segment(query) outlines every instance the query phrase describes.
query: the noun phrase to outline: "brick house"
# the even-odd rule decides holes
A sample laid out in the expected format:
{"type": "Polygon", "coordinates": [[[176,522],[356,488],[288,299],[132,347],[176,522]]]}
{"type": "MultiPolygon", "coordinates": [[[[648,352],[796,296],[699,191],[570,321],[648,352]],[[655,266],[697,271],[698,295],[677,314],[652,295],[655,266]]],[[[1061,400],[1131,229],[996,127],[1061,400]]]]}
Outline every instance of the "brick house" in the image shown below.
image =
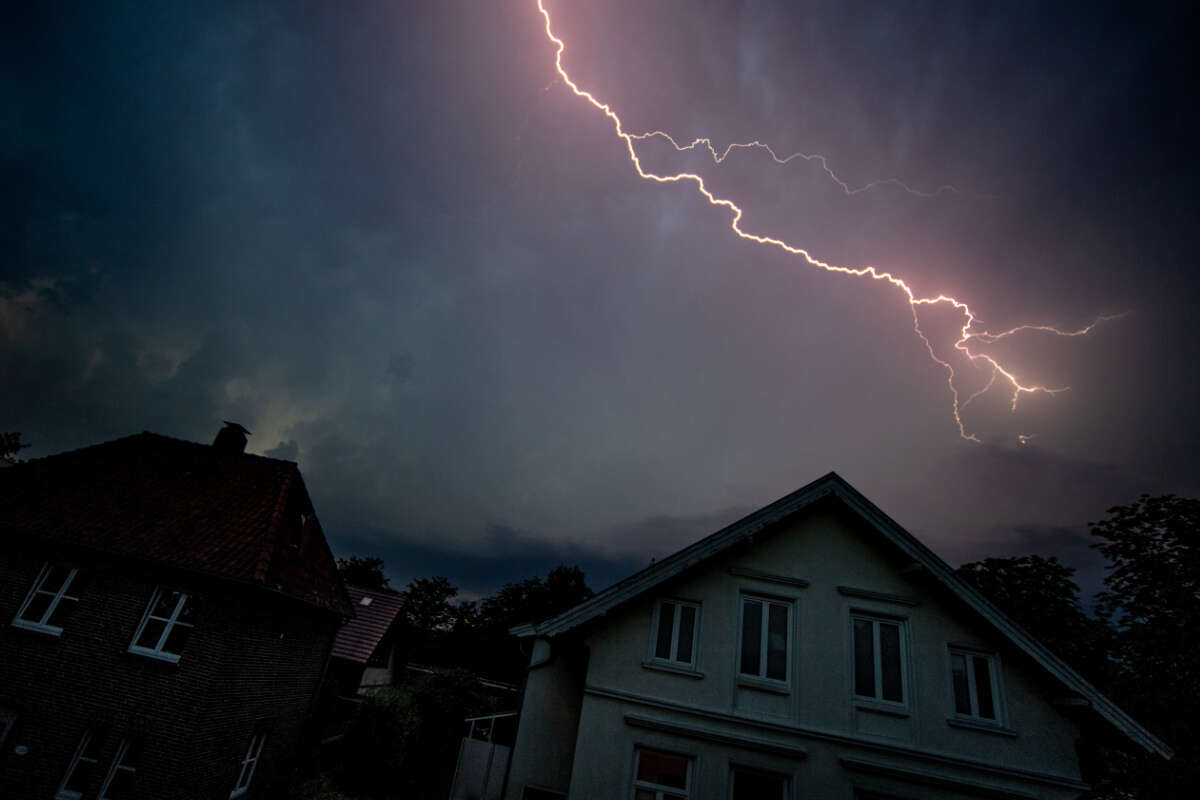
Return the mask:
{"type": "Polygon", "coordinates": [[[0,470],[0,798],[126,799],[263,797],[291,779],[336,632],[352,611],[296,463],[245,454],[245,431],[228,423],[211,446],[144,433],[0,470]]]}

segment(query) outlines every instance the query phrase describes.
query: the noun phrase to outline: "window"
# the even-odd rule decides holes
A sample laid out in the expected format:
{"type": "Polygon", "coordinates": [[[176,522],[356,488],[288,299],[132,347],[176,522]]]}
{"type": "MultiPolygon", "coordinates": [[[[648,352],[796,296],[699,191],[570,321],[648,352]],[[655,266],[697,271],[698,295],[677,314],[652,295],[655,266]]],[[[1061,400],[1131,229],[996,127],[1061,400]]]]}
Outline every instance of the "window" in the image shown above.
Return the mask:
{"type": "Polygon", "coordinates": [[[788,648],[791,607],[790,603],[745,595],[742,599],[742,623],[739,674],[779,681],[786,681],[788,673],[788,648]]]}
{"type": "Polygon", "coordinates": [[[129,650],[136,653],[173,662],[177,662],[194,625],[194,619],[196,602],[194,598],[183,592],[158,588],[154,592],[129,650]]]}
{"type": "Polygon", "coordinates": [[[527,786],[523,789],[522,800],[566,800],[567,794],[563,792],[527,786]]]}
{"type": "Polygon", "coordinates": [[[96,750],[96,741],[99,737],[92,731],[85,731],[69,763],[55,796],[57,800],[79,800],[91,783],[91,779],[97,765],[96,750]]]}
{"type": "Polygon", "coordinates": [[[672,662],[689,666],[695,666],[695,647],[699,613],[699,604],[673,600],[660,600],[655,615],[655,633],[652,656],[655,660],[672,662]]]}
{"type": "Polygon", "coordinates": [[[80,582],[77,568],[48,562],[43,567],[12,623],[14,626],[56,635],[61,635],[65,621],[79,599],[80,582]]]}
{"type": "Polygon", "coordinates": [[[905,657],[904,622],[899,620],[869,617],[857,614],[852,616],[853,642],[854,693],[856,697],[904,705],[907,701],[904,688],[905,657]]]}
{"type": "Polygon", "coordinates": [[[781,774],[735,766],[732,769],[732,800],[786,800],[788,789],[788,777],[781,774]]]}
{"type": "Polygon", "coordinates": [[[100,800],[124,800],[132,796],[133,788],[133,782],[140,753],[135,743],[126,738],[122,738],[98,796],[100,800]]]}
{"type": "Polygon", "coordinates": [[[1000,678],[997,660],[993,655],[952,648],[950,653],[953,690],[956,715],[999,724],[1000,720],[999,698],[1000,694],[1000,678]]]}
{"type": "Polygon", "coordinates": [[[635,776],[633,784],[633,800],[687,800],[690,788],[691,761],[688,757],[649,749],[639,748],[635,751],[635,776]]]}
{"type": "Polygon", "coordinates": [[[234,788],[230,794],[230,798],[236,798],[246,793],[249,789],[266,737],[265,732],[260,732],[253,735],[250,741],[249,746],[242,761],[238,778],[234,788]]]}

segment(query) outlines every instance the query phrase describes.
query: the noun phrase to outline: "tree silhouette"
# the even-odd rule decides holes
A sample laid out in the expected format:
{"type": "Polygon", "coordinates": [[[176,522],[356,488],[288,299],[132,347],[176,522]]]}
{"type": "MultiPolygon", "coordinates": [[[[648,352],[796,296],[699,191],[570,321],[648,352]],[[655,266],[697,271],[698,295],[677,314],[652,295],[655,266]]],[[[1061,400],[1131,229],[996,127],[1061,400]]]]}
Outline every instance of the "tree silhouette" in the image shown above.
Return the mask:
{"type": "Polygon", "coordinates": [[[389,580],[383,572],[384,562],[382,558],[376,557],[361,557],[353,555],[346,558],[337,558],[337,568],[344,583],[363,588],[386,591],[393,591],[389,585],[389,580]]]}

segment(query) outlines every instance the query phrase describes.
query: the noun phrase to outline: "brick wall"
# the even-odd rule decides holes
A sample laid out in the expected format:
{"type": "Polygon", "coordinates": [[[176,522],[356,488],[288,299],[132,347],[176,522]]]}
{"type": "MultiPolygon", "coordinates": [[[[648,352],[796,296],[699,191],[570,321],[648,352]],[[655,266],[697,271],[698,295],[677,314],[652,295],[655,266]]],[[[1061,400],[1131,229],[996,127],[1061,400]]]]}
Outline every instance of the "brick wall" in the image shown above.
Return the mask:
{"type": "Polygon", "coordinates": [[[309,712],[338,624],[334,616],[264,590],[133,563],[0,544],[0,708],[18,712],[16,723],[0,751],[0,798],[52,798],[85,728],[98,730],[98,767],[88,799],[95,796],[123,735],[138,738],[143,748],[133,785],[135,797],[153,800],[172,798],[228,798],[252,735],[261,729],[268,735],[248,797],[264,797],[291,780],[309,712]],[[198,599],[196,624],[177,665],[127,652],[151,595],[158,584],[191,593],[198,599]],[[14,628],[10,624],[47,558],[77,564],[89,581],[61,636],[14,628]]]}

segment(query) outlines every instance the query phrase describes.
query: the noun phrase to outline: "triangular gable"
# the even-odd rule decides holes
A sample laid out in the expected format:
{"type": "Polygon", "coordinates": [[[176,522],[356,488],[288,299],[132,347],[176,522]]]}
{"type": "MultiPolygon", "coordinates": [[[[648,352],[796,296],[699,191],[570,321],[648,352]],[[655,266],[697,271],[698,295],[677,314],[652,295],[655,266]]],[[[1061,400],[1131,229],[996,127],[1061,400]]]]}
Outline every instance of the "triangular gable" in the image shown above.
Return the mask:
{"type": "Polygon", "coordinates": [[[951,567],[838,475],[831,472],[819,479],[615,584],[587,601],[543,622],[513,627],[511,632],[520,637],[553,637],[598,618],[670,580],[745,542],[751,542],[758,533],[798,513],[824,498],[836,498],[911,559],[925,569],[955,596],[985,619],[1016,646],[1068,688],[1087,700],[1095,710],[1132,740],[1150,751],[1171,759],[1172,750],[1147,730],[972,587],[957,577],[951,567]]]}

